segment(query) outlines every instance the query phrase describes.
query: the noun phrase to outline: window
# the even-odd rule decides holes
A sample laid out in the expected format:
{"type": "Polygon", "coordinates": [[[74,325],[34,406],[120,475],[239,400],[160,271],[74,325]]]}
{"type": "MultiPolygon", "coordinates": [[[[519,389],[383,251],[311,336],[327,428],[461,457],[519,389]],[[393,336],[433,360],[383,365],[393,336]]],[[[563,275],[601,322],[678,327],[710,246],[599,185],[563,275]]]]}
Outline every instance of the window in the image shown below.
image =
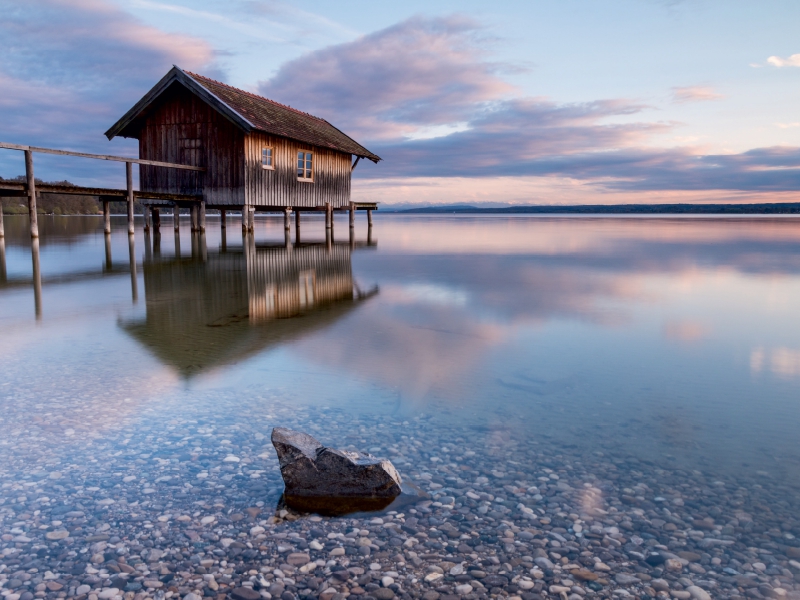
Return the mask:
{"type": "Polygon", "coordinates": [[[262,149],[261,164],[263,169],[274,169],[273,148],[271,147],[264,147],[262,149]]]}
{"type": "Polygon", "coordinates": [[[312,167],[313,153],[309,151],[298,151],[297,156],[297,174],[298,180],[313,181],[313,169],[312,167]]]}

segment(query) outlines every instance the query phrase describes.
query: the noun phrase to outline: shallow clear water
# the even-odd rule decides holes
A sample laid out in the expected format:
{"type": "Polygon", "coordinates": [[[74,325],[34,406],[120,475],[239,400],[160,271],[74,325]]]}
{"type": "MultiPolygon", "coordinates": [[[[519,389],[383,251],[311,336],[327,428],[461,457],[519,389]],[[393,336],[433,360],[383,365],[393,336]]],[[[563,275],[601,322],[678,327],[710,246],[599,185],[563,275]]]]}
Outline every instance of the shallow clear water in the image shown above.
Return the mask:
{"type": "MultiPolygon", "coordinates": [[[[702,586],[728,598],[752,589],[722,571],[726,567],[784,594],[794,594],[792,553],[798,526],[800,381],[800,220],[791,218],[707,218],[409,217],[378,215],[369,237],[360,217],[352,245],[344,219],[327,245],[323,221],[304,218],[301,243],[286,247],[281,219],[258,220],[254,239],[242,240],[239,222],[230,221],[225,238],[213,217],[204,238],[191,235],[184,221],[178,246],[167,218],[158,241],[137,229],[132,249],[120,218],[107,246],[99,217],[42,217],[39,253],[41,292],[32,277],[32,250],[22,217],[7,217],[0,277],[0,472],[5,556],[16,570],[30,552],[57,563],[92,562],[91,535],[117,530],[129,556],[145,562],[147,541],[178,549],[179,513],[196,520],[210,514],[233,532],[246,507],[258,507],[267,530],[259,561],[272,560],[270,528],[304,531],[319,520],[273,513],[283,487],[268,435],[274,425],[306,430],[328,445],[360,449],[391,458],[401,473],[433,494],[434,505],[419,507],[412,528],[426,527],[424,515],[467,515],[477,537],[501,527],[538,531],[513,566],[497,536],[475,555],[460,549],[467,562],[493,556],[513,588],[494,593],[544,593],[560,579],[549,570],[535,588],[513,584],[511,568],[531,579],[537,538],[552,555],[551,519],[569,519],[558,559],[579,560],[564,548],[589,541],[575,525],[606,527],[631,511],[650,524],[621,546],[704,548],[702,586]],[[659,532],[663,510],[686,525],[683,535],[659,532]],[[704,536],[731,542],[703,545],[698,522],[709,518],[717,523],[704,536]],[[776,558],[776,572],[753,567],[762,549],[776,558]],[[163,515],[178,529],[147,535],[163,515]],[[66,541],[47,541],[47,531],[72,530],[66,541]],[[86,513],[69,526],[64,508],[86,513]],[[503,500],[501,512],[478,507],[503,500]]],[[[453,593],[459,580],[413,583],[400,572],[398,594],[453,593]]],[[[614,571],[645,574],[630,593],[647,594],[647,563],[600,556],[614,571]]],[[[78,582],[66,577],[64,587],[44,594],[77,595],[78,582]]],[[[403,568],[436,560],[418,551],[403,568]]],[[[284,584],[301,598],[312,585],[284,584]]],[[[204,589],[184,582],[172,594],[204,589]]],[[[447,558],[448,544],[427,547],[447,558]]],[[[687,588],[674,573],[673,590],[687,588]]],[[[342,532],[359,524],[343,519],[342,532]]]]}

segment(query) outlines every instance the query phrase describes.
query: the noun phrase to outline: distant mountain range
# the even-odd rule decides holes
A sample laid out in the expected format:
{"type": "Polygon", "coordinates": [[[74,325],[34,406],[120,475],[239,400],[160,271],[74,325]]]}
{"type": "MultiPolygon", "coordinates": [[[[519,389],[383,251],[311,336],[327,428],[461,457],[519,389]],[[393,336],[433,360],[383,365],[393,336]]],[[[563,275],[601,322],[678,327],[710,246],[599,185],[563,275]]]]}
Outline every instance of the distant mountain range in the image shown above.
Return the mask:
{"type": "Polygon", "coordinates": [[[508,206],[478,206],[458,204],[417,207],[408,207],[408,205],[389,205],[381,207],[381,212],[412,214],[614,214],[800,214],[800,202],[792,203],[730,204],[633,204],[611,205],[530,205],[508,206]]]}

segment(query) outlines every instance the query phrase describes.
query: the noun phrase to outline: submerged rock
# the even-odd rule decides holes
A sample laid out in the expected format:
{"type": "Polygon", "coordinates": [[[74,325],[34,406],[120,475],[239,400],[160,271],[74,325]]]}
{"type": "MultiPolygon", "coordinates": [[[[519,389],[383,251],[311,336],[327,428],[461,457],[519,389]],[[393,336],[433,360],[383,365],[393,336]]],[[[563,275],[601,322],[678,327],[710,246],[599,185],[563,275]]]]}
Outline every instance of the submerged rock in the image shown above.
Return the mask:
{"type": "Polygon", "coordinates": [[[392,499],[401,494],[401,477],[390,461],[359,452],[344,451],[326,447],[310,435],[284,428],[273,428],[271,439],[279,458],[281,473],[286,487],[284,495],[288,502],[290,498],[351,498],[392,499]]]}

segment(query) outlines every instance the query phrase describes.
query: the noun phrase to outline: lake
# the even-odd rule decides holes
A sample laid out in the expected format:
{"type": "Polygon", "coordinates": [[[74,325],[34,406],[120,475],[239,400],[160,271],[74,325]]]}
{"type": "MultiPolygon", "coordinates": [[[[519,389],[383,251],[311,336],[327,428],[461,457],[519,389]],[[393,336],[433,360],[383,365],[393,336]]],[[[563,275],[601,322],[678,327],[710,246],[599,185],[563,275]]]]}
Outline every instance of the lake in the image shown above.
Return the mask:
{"type": "Polygon", "coordinates": [[[236,218],[223,230],[212,215],[205,235],[191,235],[187,218],[175,236],[171,219],[163,219],[160,234],[140,231],[129,242],[123,218],[114,217],[111,237],[104,237],[101,217],[41,217],[39,248],[32,248],[23,217],[5,216],[6,239],[0,242],[0,524],[0,590],[6,600],[143,598],[342,599],[544,597],[800,598],[800,218],[409,216],[377,213],[371,231],[359,215],[352,239],[343,217],[327,240],[322,218],[304,217],[300,241],[284,232],[282,218],[258,218],[254,236],[244,238],[236,218]],[[281,504],[283,484],[269,433],[277,426],[306,431],[327,445],[384,456],[430,497],[394,510],[334,517],[298,513],[281,504]]]}

